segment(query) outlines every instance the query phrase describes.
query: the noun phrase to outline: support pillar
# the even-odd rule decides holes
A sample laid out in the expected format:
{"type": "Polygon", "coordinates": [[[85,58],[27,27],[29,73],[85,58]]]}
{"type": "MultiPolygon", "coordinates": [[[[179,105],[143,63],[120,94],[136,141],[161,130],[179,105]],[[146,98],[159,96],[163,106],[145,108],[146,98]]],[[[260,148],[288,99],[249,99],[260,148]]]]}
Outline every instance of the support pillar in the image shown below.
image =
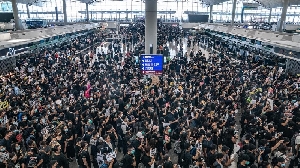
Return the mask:
{"type": "Polygon", "coordinates": [[[65,25],[67,22],[67,15],[66,4],[66,0],[63,0],[63,7],[64,21],[65,25]]]}
{"type": "Polygon", "coordinates": [[[86,21],[89,21],[89,12],[88,5],[90,4],[86,3],[86,21]]]}
{"type": "Polygon", "coordinates": [[[154,47],[153,48],[153,54],[156,54],[157,50],[157,0],[145,0],[145,54],[150,54],[150,46],[154,47]]]}
{"type": "Polygon", "coordinates": [[[278,31],[281,32],[283,31],[284,24],[286,19],[286,15],[289,3],[289,0],[284,0],[283,2],[283,6],[282,10],[281,19],[280,19],[278,31]]]}
{"type": "Polygon", "coordinates": [[[213,5],[210,5],[210,13],[209,18],[211,19],[209,19],[211,24],[212,22],[213,24],[213,5]]]}
{"type": "Polygon", "coordinates": [[[11,0],[12,4],[13,13],[15,25],[15,29],[18,30],[22,30],[22,25],[20,21],[18,13],[18,9],[16,0],[11,0]]]}
{"type": "Polygon", "coordinates": [[[233,0],[232,9],[232,15],[231,26],[235,25],[234,24],[234,21],[235,17],[236,9],[237,0],[233,0]]]}
{"type": "Polygon", "coordinates": [[[56,17],[55,21],[58,22],[58,9],[59,8],[55,7],[55,17],[56,15],[55,19],[56,17]]]}
{"type": "Polygon", "coordinates": [[[268,20],[268,23],[272,22],[271,21],[272,12],[272,8],[270,8],[268,20]]]}
{"type": "Polygon", "coordinates": [[[29,6],[30,5],[26,4],[27,13],[27,17],[30,18],[30,13],[29,6]]]}

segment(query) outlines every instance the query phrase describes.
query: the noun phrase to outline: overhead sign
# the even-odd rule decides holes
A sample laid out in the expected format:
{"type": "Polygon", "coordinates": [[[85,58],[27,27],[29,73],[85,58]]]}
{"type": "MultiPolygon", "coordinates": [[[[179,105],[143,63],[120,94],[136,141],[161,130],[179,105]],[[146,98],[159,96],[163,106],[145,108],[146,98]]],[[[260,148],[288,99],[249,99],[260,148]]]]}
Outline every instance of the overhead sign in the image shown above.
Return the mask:
{"type": "Polygon", "coordinates": [[[243,3],[243,6],[244,10],[257,10],[259,6],[259,4],[257,3],[243,3]]]}
{"type": "Polygon", "coordinates": [[[163,55],[157,54],[142,54],[140,58],[140,69],[142,74],[148,75],[152,74],[153,75],[162,75],[163,71],[163,67],[164,59],[163,55]]]}

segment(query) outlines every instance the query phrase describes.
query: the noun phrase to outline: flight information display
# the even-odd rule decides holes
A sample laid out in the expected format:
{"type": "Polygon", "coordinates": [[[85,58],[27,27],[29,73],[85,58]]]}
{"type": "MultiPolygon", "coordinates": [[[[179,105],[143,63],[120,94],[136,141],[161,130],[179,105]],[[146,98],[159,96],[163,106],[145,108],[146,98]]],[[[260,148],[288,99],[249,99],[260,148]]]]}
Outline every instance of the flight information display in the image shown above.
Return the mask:
{"type": "Polygon", "coordinates": [[[164,59],[163,55],[155,54],[142,54],[140,58],[140,69],[142,74],[148,75],[152,74],[153,75],[162,75],[163,71],[163,67],[164,59]]]}

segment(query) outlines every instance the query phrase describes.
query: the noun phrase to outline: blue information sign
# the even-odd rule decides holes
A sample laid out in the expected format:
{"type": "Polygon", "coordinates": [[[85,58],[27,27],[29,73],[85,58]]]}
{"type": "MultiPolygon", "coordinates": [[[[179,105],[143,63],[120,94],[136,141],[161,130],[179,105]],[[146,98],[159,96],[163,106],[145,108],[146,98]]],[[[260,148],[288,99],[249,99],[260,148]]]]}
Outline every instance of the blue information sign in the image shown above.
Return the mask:
{"type": "Polygon", "coordinates": [[[142,74],[146,74],[162,75],[163,71],[163,67],[164,59],[163,55],[155,54],[142,54],[141,57],[140,66],[141,70],[140,68],[142,74]]]}

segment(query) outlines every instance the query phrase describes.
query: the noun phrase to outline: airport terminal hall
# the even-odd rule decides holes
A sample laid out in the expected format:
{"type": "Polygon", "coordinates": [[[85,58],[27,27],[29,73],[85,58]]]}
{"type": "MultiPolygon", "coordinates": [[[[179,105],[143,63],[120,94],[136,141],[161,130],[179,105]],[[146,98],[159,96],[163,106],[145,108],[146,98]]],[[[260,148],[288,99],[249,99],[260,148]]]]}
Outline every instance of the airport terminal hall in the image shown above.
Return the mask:
{"type": "Polygon", "coordinates": [[[0,0],[0,168],[300,168],[300,0],[0,0]]]}

